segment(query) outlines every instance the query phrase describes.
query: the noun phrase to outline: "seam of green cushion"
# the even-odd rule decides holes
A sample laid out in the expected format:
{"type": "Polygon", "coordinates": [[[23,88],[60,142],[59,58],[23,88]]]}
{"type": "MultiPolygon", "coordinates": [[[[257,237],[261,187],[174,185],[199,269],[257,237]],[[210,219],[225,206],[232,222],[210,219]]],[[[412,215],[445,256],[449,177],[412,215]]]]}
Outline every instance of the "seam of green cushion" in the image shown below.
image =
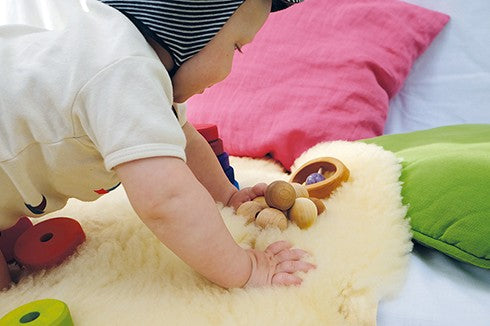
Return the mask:
{"type": "Polygon", "coordinates": [[[475,265],[483,268],[490,269],[490,259],[485,258],[476,256],[452,244],[436,239],[414,229],[412,229],[413,237],[415,240],[427,246],[435,248],[444,252],[454,258],[461,261],[466,262],[470,262],[475,265]]]}

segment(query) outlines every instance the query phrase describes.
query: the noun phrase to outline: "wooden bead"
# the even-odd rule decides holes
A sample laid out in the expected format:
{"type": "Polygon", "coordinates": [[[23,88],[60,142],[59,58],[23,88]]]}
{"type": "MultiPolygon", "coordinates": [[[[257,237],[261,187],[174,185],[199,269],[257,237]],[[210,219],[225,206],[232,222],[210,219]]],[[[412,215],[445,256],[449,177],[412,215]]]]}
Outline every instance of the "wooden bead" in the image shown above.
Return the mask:
{"type": "Polygon", "coordinates": [[[254,198],[253,201],[256,202],[260,203],[264,208],[269,207],[267,204],[267,203],[264,196],[261,196],[254,198]]]}
{"type": "Polygon", "coordinates": [[[309,194],[307,189],[306,186],[296,182],[292,183],[291,184],[295,190],[297,199],[298,198],[302,197],[306,198],[309,198],[309,194]]]}
{"type": "Polygon", "coordinates": [[[247,223],[253,222],[255,219],[257,215],[265,206],[257,202],[253,201],[249,201],[242,203],[237,210],[235,214],[243,216],[247,219],[247,223]]]}
{"type": "Polygon", "coordinates": [[[266,203],[271,207],[276,208],[280,210],[285,210],[289,209],[293,205],[296,198],[296,193],[293,186],[289,183],[285,181],[278,180],[273,182],[266,188],[265,197],[266,203]]]}
{"type": "Polygon", "coordinates": [[[198,132],[205,138],[207,142],[211,142],[218,139],[219,137],[218,129],[216,125],[212,124],[193,124],[193,125],[198,132]]]}
{"type": "Polygon", "coordinates": [[[284,213],[278,209],[272,208],[266,208],[259,212],[255,221],[256,225],[257,225],[263,228],[270,226],[278,227],[281,231],[287,228],[287,219],[284,213]]]}
{"type": "Polygon", "coordinates": [[[288,213],[290,219],[295,223],[302,229],[306,229],[310,227],[316,220],[318,214],[316,206],[313,201],[307,198],[297,198],[294,204],[291,208],[288,213]]]}
{"type": "Polygon", "coordinates": [[[320,199],[313,197],[308,198],[316,205],[317,209],[318,215],[322,214],[326,209],[326,207],[324,203],[320,199]]]}

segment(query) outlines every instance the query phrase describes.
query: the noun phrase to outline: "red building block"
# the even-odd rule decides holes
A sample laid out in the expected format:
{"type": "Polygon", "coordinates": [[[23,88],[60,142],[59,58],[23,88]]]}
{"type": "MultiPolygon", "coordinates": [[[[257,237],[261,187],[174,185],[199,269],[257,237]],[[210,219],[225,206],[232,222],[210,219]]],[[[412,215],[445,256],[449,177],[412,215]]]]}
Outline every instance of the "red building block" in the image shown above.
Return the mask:
{"type": "Polygon", "coordinates": [[[230,167],[229,158],[229,154],[227,152],[223,152],[223,153],[217,156],[218,160],[220,164],[223,169],[224,170],[228,169],[229,165],[230,167]]]}
{"type": "Polygon", "coordinates": [[[46,220],[35,225],[26,231],[20,236],[15,244],[14,251],[14,258],[21,264],[30,269],[34,270],[52,267],[59,264],[72,254],[79,245],[85,241],[85,235],[79,223],[73,219],[64,217],[59,217],[46,220]]]}
{"type": "Polygon", "coordinates": [[[206,142],[211,142],[217,140],[219,137],[217,126],[212,124],[194,124],[194,126],[199,133],[208,141],[206,142]]]}
{"type": "Polygon", "coordinates": [[[218,139],[209,143],[213,150],[213,151],[217,157],[218,156],[224,152],[223,141],[220,139],[218,139]]]}

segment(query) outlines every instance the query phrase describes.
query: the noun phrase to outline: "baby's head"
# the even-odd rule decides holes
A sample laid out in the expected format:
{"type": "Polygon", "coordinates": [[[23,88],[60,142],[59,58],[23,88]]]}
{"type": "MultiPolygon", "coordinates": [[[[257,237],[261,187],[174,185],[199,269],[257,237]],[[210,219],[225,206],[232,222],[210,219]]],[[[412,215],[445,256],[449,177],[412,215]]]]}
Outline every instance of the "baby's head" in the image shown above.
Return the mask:
{"type": "Polygon", "coordinates": [[[253,39],[265,22],[270,12],[284,9],[303,0],[101,0],[109,5],[114,7],[129,17],[145,36],[157,53],[172,77],[175,102],[183,102],[193,95],[202,92],[207,88],[226,78],[230,72],[234,53],[253,39]]]}

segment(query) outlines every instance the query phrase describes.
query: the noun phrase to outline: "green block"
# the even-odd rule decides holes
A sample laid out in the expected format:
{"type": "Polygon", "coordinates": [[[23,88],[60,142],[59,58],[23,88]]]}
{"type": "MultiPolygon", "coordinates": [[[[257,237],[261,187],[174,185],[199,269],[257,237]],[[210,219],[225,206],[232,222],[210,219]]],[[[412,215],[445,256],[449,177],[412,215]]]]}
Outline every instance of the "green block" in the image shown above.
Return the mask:
{"type": "Polygon", "coordinates": [[[43,299],[28,303],[13,310],[0,319],[0,326],[73,326],[73,322],[67,305],[63,302],[55,299],[43,299]]]}

